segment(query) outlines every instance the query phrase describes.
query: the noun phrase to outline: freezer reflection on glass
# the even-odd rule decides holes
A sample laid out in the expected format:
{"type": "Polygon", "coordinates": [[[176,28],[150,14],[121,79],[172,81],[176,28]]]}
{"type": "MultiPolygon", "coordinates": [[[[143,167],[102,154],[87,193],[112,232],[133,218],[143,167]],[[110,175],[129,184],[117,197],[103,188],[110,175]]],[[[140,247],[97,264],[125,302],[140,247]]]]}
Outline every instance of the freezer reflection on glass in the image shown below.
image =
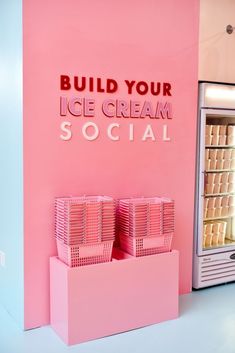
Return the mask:
{"type": "Polygon", "coordinates": [[[235,157],[235,125],[231,125],[229,120],[225,117],[222,125],[223,118],[215,119],[212,120],[208,115],[205,133],[205,156],[204,201],[204,227],[202,245],[204,250],[219,247],[225,247],[235,243],[235,157]]]}

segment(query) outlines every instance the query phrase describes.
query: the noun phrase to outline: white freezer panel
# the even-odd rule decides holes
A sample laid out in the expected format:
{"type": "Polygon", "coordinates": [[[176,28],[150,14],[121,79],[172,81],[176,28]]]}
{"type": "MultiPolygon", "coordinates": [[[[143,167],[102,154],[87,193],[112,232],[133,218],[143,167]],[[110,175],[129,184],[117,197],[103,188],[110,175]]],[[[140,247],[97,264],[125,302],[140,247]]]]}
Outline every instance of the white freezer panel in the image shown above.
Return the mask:
{"type": "Polygon", "coordinates": [[[200,99],[199,103],[200,107],[208,108],[229,109],[235,109],[235,86],[231,85],[225,85],[210,83],[204,83],[200,84],[200,99]]]}
{"type": "Polygon", "coordinates": [[[235,281],[235,252],[233,251],[231,252],[225,252],[220,254],[216,254],[205,256],[200,257],[196,256],[194,258],[193,283],[193,288],[197,289],[210,286],[228,282],[235,281]]]}

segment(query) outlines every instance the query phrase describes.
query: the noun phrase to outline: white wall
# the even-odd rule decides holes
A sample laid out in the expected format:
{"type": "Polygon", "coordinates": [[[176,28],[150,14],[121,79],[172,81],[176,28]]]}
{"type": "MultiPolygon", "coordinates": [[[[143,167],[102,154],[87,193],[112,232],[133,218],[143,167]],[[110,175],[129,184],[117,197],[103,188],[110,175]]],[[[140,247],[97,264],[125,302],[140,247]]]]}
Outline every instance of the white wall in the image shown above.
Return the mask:
{"type": "Polygon", "coordinates": [[[225,29],[228,24],[235,26],[235,0],[200,0],[200,26],[199,49],[199,80],[235,83],[235,30],[232,35],[227,34],[225,29]]]}
{"type": "MultiPolygon", "coordinates": [[[[0,264],[0,302],[17,321],[23,328],[23,216],[23,160],[22,155],[23,151],[22,136],[22,0],[0,0],[0,145],[0,243],[0,251],[5,254],[5,263],[0,264]]],[[[0,323],[0,326],[5,323],[0,323]]]]}

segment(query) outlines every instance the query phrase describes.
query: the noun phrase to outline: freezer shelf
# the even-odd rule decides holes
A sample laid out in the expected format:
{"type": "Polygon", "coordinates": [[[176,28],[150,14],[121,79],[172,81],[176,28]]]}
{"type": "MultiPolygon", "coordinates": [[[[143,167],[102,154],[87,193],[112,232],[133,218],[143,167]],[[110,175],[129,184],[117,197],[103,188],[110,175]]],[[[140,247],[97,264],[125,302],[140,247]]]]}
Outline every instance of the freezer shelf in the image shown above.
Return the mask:
{"type": "Polygon", "coordinates": [[[220,248],[224,248],[232,246],[235,246],[235,240],[225,239],[225,240],[224,244],[213,245],[209,246],[203,246],[203,251],[212,250],[214,250],[220,248]]]}
{"type": "Polygon", "coordinates": [[[235,192],[227,192],[229,193],[224,193],[210,194],[205,194],[201,196],[203,197],[215,197],[226,196],[235,195],[235,192]]]}
{"type": "Polygon", "coordinates": [[[202,172],[205,173],[209,173],[222,172],[220,173],[225,172],[235,172],[235,169],[215,169],[211,170],[206,170],[202,172]]]}
{"type": "Polygon", "coordinates": [[[230,215],[232,216],[224,216],[220,217],[222,216],[218,217],[208,218],[204,218],[203,222],[204,220],[204,222],[218,220],[223,219],[227,219],[235,217],[235,215],[230,215]]]}
{"type": "Polygon", "coordinates": [[[205,148],[235,148],[235,145],[205,145],[205,148]]]}

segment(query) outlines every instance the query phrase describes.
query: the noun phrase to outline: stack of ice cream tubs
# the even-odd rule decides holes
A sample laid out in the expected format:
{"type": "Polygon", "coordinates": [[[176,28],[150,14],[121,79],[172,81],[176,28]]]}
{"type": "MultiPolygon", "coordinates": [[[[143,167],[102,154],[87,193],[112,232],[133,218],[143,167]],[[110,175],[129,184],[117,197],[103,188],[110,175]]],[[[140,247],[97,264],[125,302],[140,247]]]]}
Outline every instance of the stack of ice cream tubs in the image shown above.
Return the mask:
{"type": "Polygon", "coordinates": [[[226,230],[227,226],[227,222],[222,220],[217,220],[219,221],[205,223],[204,226],[203,246],[204,249],[209,247],[213,247],[221,245],[225,245],[226,230]]]}

